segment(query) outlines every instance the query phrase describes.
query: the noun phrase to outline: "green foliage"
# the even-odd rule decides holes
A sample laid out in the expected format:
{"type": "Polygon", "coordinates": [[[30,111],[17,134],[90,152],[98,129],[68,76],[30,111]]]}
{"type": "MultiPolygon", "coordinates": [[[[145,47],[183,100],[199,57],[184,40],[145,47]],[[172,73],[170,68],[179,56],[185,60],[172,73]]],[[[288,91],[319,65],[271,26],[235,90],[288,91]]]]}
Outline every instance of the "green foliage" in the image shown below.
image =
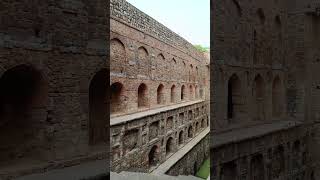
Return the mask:
{"type": "Polygon", "coordinates": [[[205,160],[203,164],[202,164],[200,168],[196,174],[196,176],[203,179],[207,179],[209,175],[210,171],[210,160],[208,159],[206,160],[205,160]]]}
{"type": "Polygon", "coordinates": [[[195,48],[201,52],[209,52],[209,48],[207,47],[201,46],[203,45],[194,45],[195,48]]]}

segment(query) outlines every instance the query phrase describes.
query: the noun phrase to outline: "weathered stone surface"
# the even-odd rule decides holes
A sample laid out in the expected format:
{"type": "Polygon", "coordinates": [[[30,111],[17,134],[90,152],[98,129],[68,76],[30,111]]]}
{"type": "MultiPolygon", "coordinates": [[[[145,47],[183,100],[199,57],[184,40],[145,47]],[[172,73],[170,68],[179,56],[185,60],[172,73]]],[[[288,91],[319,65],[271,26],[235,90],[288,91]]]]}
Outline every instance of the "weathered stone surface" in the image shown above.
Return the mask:
{"type": "Polygon", "coordinates": [[[161,163],[192,139],[195,135],[209,126],[208,117],[209,107],[208,103],[209,97],[209,68],[208,59],[191,44],[161,24],[139,10],[124,0],[112,0],[110,5],[111,17],[111,50],[110,69],[111,101],[112,112],[111,117],[111,132],[115,136],[111,136],[112,162],[112,171],[138,171],[149,172],[161,163]],[[133,131],[137,132],[134,138],[126,134],[133,131]],[[188,111],[195,114],[189,117],[187,115],[188,111]],[[127,149],[129,143],[131,148],[127,149]]]}
{"type": "Polygon", "coordinates": [[[318,116],[319,102],[317,86],[319,79],[319,68],[317,59],[319,59],[319,38],[318,34],[319,20],[317,13],[318,4],[311,0],[304,1],[300,0],[294,1],[277,0],[272,1],[213,0],[212,6],[212,34],[214,42],[211,63],[211,108],[211,125],[212,141],[217,138],[220,143],[212,142],[211,156],[214,166],[211,170],[211,179],[233,179],[237,177],[241,179],[319,179],[319,156],[317,152],[319,148],[318,128],[315,122],[318,116]],[[286,126],[282,125],[289,120],[293,123],[286,126]],[[247,138],[239,138],[247,135],[247,138]]]}
{"type": "MultiPolygon", "coordinates": [[[[89,2],[80,0],[64,1],[52,1],[48,0],[22,1],[0,1],[0,87],[1,91],[0,110],[0,179],[9,179],[23,175],[71,166],[98,159],[107,159],[108,150],[107,146],[108,138],[102,139],[100,134],[107,134],[108,119],[104,118],[103,127],[99,129],[96,124],[91,122],[99,118],[90,118],[89,102],[93,103],[89,97],[90,81],[99,70],[107,68],[106,61],[108,50],[107,44],[108,38],[106,30],[108,26],[107,11],[107,1],[94,0],[89,2]],[[100,138],[95,138],[95,142],[88,143],[94,137],[100,138]]],[[[106,73],[102,84],[108,81],[106,73]]],[[[109,112],[103,112],[105,116],[109,112]]]]}

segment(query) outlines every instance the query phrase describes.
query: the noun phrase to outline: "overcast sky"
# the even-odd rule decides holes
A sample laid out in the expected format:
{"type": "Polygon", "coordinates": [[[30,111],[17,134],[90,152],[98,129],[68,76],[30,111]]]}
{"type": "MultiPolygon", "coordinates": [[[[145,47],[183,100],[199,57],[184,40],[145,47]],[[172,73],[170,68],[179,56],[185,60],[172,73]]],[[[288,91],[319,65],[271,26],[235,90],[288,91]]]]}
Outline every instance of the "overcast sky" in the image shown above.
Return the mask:
{"type": "Polygon", "coordinates": [[[188,41],[193,44],[199,44],[206,47],[210,47],[210,0],[126,0],[131,4],[167,27],[184,38],[188,41]]]}

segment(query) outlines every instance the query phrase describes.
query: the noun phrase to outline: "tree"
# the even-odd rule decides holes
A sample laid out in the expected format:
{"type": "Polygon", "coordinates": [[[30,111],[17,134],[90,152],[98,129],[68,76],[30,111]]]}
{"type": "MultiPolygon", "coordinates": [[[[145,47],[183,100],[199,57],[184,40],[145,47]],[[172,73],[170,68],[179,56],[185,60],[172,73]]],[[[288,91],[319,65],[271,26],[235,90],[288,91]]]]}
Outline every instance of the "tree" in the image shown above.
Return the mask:
{"type": "Polygon", "coordinates": [[[201,46],[203,45],[194,45],[195,48],[201,52],[209,52],[209,48],[207,47],[201,46]]]}

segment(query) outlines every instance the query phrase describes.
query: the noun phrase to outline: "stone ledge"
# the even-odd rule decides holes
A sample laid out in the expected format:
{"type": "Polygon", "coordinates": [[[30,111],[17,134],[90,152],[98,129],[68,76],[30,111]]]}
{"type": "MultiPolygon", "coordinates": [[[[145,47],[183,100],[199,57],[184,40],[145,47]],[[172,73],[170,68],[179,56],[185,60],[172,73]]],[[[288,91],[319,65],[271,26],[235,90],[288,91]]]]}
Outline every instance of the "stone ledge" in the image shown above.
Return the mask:
{"type": "Polygon", "coordinates": [[[195,137],[180,149],[176,152],[163,163],[156,168],[156,169],[152,171],[152,175],[153,174],[159,175],[164,174],[174,165],[190,151],[194,147],[204,138],[208,135],[210,131],[210,127],[207,127],[206,129],[201,132],[195,137]]]}
{"type": "Polygon", "coordinates": [[[222,133],[218,134],[211,134],[211,139],[210,148],[216,148],[223,145],[232,143],[237,142],[243,141],[248,139],[252,139],[263,136],[267,134],[268,134],[279,131],[296,127],[302,125],[302,122],[298,121],[288,120],[284,121],[273,122],[268,124],[261,124],[254,126],[239,129],[222,133]]]}
{"type": "Polygon", "coordinates": [[[167,106],[149,110],[132,114],[111,118],[110,119],[110,126],[118,125],[124,123],[134,120],[138,119],[152,115],[157,114],[171,110],[173,110],[179,108],[196,104],[201,103],[206,101],[204,100],[198,100],[196,101],[192,101],[178,104],[172,105],[167,106]]]}
{"type": "Polygon", "coordinates": [[[34,174],[20,177],[15,180],[33,180],[37,179],[56,180],[71,180],[90,179],[94,179],[98,178],[107,177],[108,174],[107,169],[108,163],[106,159],[102,159],[104,160],[93,161],[95,162],[84,163],[76,166],[68,167],[61,169],[54,170],[43,173],[34,174]]]}

